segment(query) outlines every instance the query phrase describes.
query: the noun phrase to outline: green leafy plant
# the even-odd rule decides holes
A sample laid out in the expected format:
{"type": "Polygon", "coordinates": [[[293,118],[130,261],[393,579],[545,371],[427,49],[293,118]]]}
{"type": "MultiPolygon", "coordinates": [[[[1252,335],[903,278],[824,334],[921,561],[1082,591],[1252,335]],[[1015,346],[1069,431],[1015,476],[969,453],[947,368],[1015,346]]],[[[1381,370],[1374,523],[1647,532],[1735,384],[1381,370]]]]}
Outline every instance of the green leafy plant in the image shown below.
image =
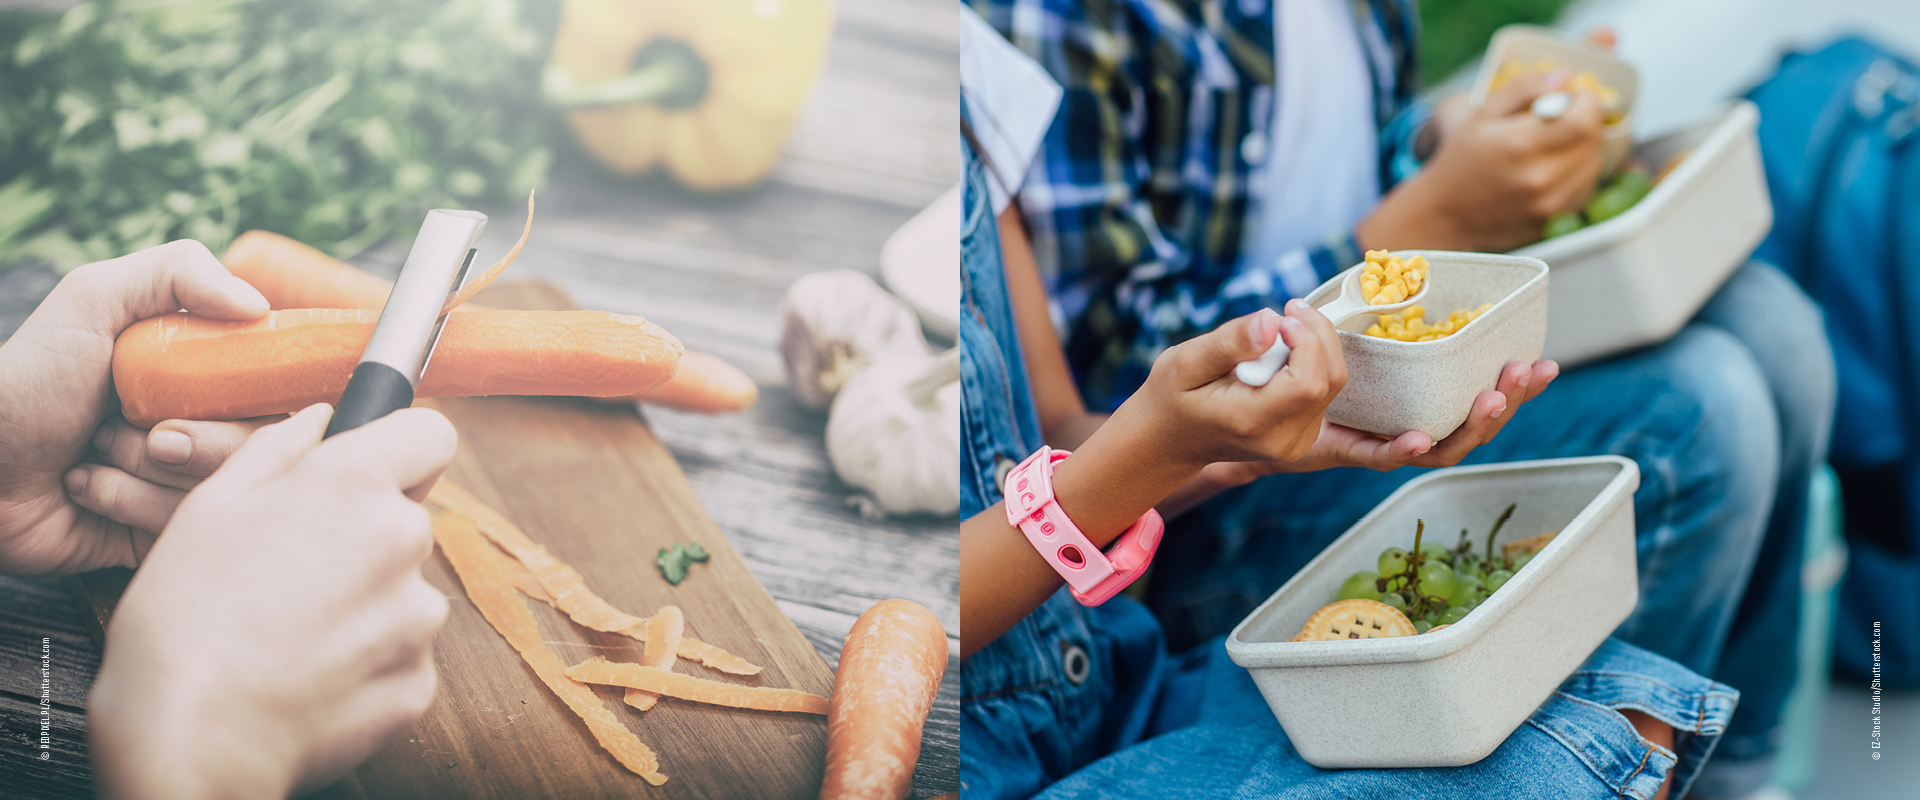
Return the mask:
{"type": "Polygon", "coordinates": [[[657,554],[657,563],[665,579],[672,585],[677,585],[684,580],[692,563],[709,561],[709,554],[699,543],[674,543],[668,547],[660,548],[657,554]]]}
{"type": "Polygon", "coordinates": [[[546,139],[550,123],[538,100],[538,77],[557,9],[543,0],[96,0],[55,16],[16,11],[0,17],[0,265],[40,257],[63,269],[179,238],[195,238],[219,252],[236,234],[251,228],[274,230],[346,257],[415,224],[426,207],[515,198],[543,182],[551,158],[546,139]]]}

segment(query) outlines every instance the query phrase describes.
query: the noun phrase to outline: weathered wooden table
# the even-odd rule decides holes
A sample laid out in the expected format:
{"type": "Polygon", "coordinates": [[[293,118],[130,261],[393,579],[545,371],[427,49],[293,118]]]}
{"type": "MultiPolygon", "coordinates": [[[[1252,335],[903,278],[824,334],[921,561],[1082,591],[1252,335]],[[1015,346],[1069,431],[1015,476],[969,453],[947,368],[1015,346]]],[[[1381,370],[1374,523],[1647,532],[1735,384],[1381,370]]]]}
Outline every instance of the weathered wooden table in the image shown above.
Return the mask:
{"type": "MultiPolygon", "coordinates": [[[[805,408],[785,385],[776,354],[776,304],[790,281],[809,271],[848,268],[876,273],[880,246],[890,232],[959,179],[957,125],[957,17],[946,0],[836,0],[837,25],[827,67],[773,177],[759,189],[722,198],[686,193],[661,180],[622,181],[606,177],[576,157],[563,156],[541,198],[534,237],[510,274],[553,280],[585,307],[645,315],[679,336],[691,349],[710,351],[747,370],[764,387],[759,405],[742,415],[712,417],[648,408],[645,417],[682,465],[697,495],[757,576],[829,663],[835,663],[845,634],[858,614],[876,600],[901,596],[928,606],[947,626],[954,653],[925,737],[914,793],[921,796],[958,789],[958,522],[952,518],[863,519],[846,501],[853,491],[832,473],[822,442],[826,414],[805,408]]],[[[70,597],[56,579],[0,578],[0,797],[91,797],[84,727],[86,695],[101,657],[70,597]],[[41,761],[43,654],[50,665],[44,733],[54,746],[41,761]]],[[[11,334],[59,279],[50,269],[29,266],[0,272],[0,338],[11,334]]],[[[480,250],[501,253],[516,233],[523,210],[501,206],[480,250]]],[[[408,242],[388,242],[355,262],[388,275],[398,268],[408,242]]]]}

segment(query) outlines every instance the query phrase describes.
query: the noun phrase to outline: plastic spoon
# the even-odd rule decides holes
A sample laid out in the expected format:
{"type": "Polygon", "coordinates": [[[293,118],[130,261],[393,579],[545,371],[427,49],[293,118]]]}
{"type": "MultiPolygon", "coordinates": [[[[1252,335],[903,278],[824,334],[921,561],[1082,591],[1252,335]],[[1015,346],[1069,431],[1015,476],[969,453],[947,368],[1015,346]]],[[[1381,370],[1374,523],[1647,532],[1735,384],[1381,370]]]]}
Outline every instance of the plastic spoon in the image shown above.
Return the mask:
{"type": "MultiPolygon", "coordinates": [[[[1370,305],[1363,302],[1361,284],[1364,264],[1349,269],[1341,278],[1341,290],[1338,296],[1318,309],[1337,328],[1352,318],[1364,314],[1384,315],[1398,312],[1423,301],[1431,284],[1430,276],[1423,279],[1419,288],[1412,296],[1393,304],[1370,305]]],[[[1250,386],[1259,387],[1266,385],[1279,370],[1286,365],[1290,352],[1282,337],[1277,335],[1274,344],[1258,358],[1239,363],[1234,371],[1239,380],[1250,386]]]]}

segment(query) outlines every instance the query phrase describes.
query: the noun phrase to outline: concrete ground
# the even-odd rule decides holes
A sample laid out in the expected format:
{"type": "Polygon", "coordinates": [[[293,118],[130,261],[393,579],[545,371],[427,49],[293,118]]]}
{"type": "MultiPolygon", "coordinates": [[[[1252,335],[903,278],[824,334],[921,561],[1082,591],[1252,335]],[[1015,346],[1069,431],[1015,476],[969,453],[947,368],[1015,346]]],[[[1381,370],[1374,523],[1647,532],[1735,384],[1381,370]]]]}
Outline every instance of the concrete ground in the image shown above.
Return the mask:
{"type": "MultiPolygon", "coordinates": [[[[1857,32],[1920,61],[1920,0],[1586,0],[1571,7],[1558,26],[1573,33],[1599,25],[1612,26],[1619,36],[1618,52],[1641,70],[1636,129],[1642,135],[1658,133],[1679,125],[1753,86],[1771,73],[1783,51],[1815,47],[1841,35],[1857,32]]],[[[1920,691],[1885,695],[1882,717],[1884,744],[1877,761],[1868,746],[1870,696],[1858,685],[1839,684],[1830,687],[1823,714],[1819,776],[1802,800],[1920,799],[1920,691]]]]}

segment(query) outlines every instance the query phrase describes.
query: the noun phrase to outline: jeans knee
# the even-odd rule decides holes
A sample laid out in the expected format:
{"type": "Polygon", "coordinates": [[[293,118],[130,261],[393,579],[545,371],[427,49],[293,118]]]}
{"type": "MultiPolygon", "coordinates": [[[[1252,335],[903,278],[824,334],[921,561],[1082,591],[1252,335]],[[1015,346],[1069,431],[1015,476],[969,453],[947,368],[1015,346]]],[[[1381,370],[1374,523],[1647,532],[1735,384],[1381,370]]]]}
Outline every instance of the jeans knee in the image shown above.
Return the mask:
{"type": "Polygon", "coordinates": [[[1677,488],[1691,488],[1719,495],[1727,503],[1739,503],[1762,509],[1769,508],[1780,469],[1779,415],[1764,371],[1748,348],[1731,334],[1715,327],[1694,325],[1682,331],[1668,346],[1674,349],[1670,380],[1676,401],[1689,406],[1698,421],[1688,437],[1668,444],[1667,457],[1672,459],[1677,488]]]}
{"type": "Polygon", "coordinates": [[[1741,268],[1701,314],[1701,321],[1730,332],[1747,348],[1765,378],[1775,403],[1782,433],[1782,456],[1790,463],[1814,463],[1825,459],[1837,401],[1837,370],[1821,307],[1783,272],[1768,263],[1755,261],[1741,268]]]}

